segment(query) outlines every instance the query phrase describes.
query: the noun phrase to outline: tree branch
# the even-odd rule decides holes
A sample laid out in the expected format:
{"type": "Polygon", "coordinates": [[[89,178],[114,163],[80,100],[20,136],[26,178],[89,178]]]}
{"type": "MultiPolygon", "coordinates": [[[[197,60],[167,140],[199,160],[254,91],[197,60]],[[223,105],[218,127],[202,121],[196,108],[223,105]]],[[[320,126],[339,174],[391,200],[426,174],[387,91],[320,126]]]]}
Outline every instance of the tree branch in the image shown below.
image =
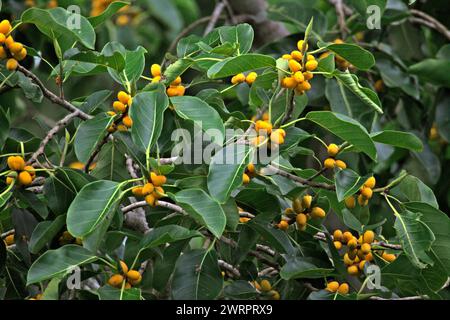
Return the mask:
{"type": "Polygon", "coordinates": [[[309,179],[302,178],[287,172],[278,168],[273,165],[268,165],[266,168],[271,171],[278,175],[283,176],[299,183],[305,185],[315,188],[319,188],[329,190],[335,191],[335,186],[330,184],[312,181],[307,180],[309,179]]]}
{"type": "Polygon", "coordinates": [[[420,18],[417,18],[411,17],[411,21],[413,22],[422,24],[434,29],[439,32],[443,35],[449,40],[450,40],[450,31],[441,23],[438,20],[431,16],[426,13],[416,9],[411,9],[410,12],[414,15],[420,18]]]}
{"type": "Polygon", "coordinates": [[[224,261],[219,259],[218,262],[219,267],[226,270],[227,271],[235,277],[238,278],[242,277],[239,271],[239,270],[232,265],[224,261]]]}
{"type": "Polygon", "coordinates": [[[225,4],[223,1],[219,1],[216,5],[214,9],[209,22],[207,26],[204,31],[203,36],[205,36],[213,30],[222,12],[226,5],[225,4]]]}

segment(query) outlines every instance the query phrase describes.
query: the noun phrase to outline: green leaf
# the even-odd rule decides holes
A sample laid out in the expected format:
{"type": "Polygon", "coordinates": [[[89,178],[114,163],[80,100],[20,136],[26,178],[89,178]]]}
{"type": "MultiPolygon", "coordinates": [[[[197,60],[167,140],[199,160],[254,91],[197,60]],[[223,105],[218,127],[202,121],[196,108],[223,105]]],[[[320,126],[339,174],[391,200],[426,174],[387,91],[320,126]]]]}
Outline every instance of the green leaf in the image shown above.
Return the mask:
{"type": "Polygon", "coordinates": [[[110,211],[114,209],[115,205],[120,201],[120,196],[122,184],[116,182],[104,180],[99,180],[85,185],[77,195],[69,207],[67,214],[67,230],[75,237],[84,237],[93,231],[102,221],[110,211]]]}
{"type": "Polygon", "coordinates": [[[101,53],[106,56],[113,56],[117,52],[121,53],[125,59],[125,69],[120,73],[115,70],[111,68],[108,68],[108,72],[115,81],[127,87],[132,83],[137,81],[143,73],[145,65],[145,54],[147,50],[141,46],[138,46],[134,51],[126,50],[122,44],[118,42],[113,41],[106,44],[102,50],[101,53]]]}
{"type": "Polygon", "coordinates": [[[431,189],[418,178],[410,175],[404,178],[398,186],[392,189],[395,194],[393,195],[401,194],[399,196],[402,200],[405,199],[405,201],[413,201],[424,202],[429,204],[437,208],[439,207],[436,197],[431,189]]]}
{"type": "Polygon", "coordinates": [[[357,173],[350,169],[337,169],[335,175],[336,194],[339,202],[350,196],[355,194],[364,183],[371,175],[366,176],[361,178],[357,173]]]}
{"type": "Polygon", "coordinates": [[[88,96],[80,106],[81,107],[78,108],[87,113],[91,113],[92,112],[102,105],[111,96],[112,92],[111,90],[101,90],[96,92],[95,92],[88,96]]]}
{"type": "Polygon", "coordinates": [[[427,253],[430,249],[435,237],[429,227],[424,222],[420,220],[420,214],[408,211],[401,214],[395,214],[396,218],[394,226],[403,249],[410,260],[415,266],[421,269],[425,268],[428,265],[433,264],[433,262],[427,253]]]}
{"type": "Polygon", "coordinates": [[[418,137],[411,133],[392,130],[386,130],[371,134],[372,141],[376,142],[386,144],[415,151],[419,151],[419,152],[423,150],[423,145],[421,141],[418,137]]]}
{"type": "Polygon", "coordinates": [[[56,250],[49,250],[42,255],[33,263],[28,272],[27,279],[27,285],[39,282],[67,274],[69,272],[71,272],[74,267],[93,262],[99,258],[94,255],[83,247],[76,245],[66,245],[56,250]]]}
{"type": "Polygon", "coordinates": [[[164,71],[164,82],[166,85],[170,85],[170,83],[174,81],[177,77],[182,75],[185,71],[189,69],[194,62],[194,60],[186,58],[182,59],[180,59],[173,63],[168,66],[164,71]]]}
{"type": "Polygon", "coordinates": [[[222,145],[224,137],[225,131],[221,117],[217,111],[206,103],[197,97],[189,96],[182,96],[178,97],[174,97],[170,98],[170,101],[173,105],[177,114],[184,119],[193,121],[197,125],[212,138],[212,141],[220,145],[222,145]]]}
{"type": "Polygon", "coordinates": [[[376,93],[370,89],[362,86],[359,84],[357,76],[347,71],[346,72],[342,72],[336,69],[333,75],[337,80],[341,82],[351,91],[363,102],[378,112],[382,114],[383,112],[380,101],[376,93]]]}
{"type": "Polygon", "coordinates": [[[357,45],[353,44],[348,44],[331,44],[326,46],[327,49],[332,51],[343,58],[349,62],[357,68],[361,70],[367,70],[371,68],[375,63],[375,59],[371,53],[365,49],[364,49],[357,45]]]}
{"type": "Polygon", "coordinates": [[[230,196],[232,191],[242,185],[243,174],[247,165],[250,161],[250,156],[254,149],[247,146],[236,144],[230,144],[216,153],[213,157],[209,166],[208,181],[207,183],[209,191],[213,198],[221,203],[225,203],[230,196]]]}
{"type": "Polygon", "coordinates": [[[57,235],[65,224],[66,219],[65,215],[61,215],[56,217],[54,221],[44,221],[39,223],[33,231],[31,238],[28,245],[29,251],[34,254],[38,254],[39,251],[57,235]]]}
{"type": "Polygon", "coordinates": [[[201,224],[205,226],[219,239],[225,229],[226,221],[226,217],[221,206],[201,189],[186,189],[178,192],[174,195],[174,200],[190,215],[201,224]]]}
{"type": "Polygon", "coordinates": [[[121,290],[122,289],[115,288],[108,285],[106,285],[98,289],[98,293],[100,300],[142,300],[141,289],[137,288],[133,288],[121,290]]]}
{"type": "Polygon", "coordinates": [[[35,7],[27,10],[22,14],[21,19],[22,23],[32,23],[43,33],[51,39],[56,39],[63,49],[63,51],[67,50],[76,42],[80,42],[86,47],[93,50],[95,47],[95,43],[96,37],[94,29],[87,19],[81,15],[70,12],[60,7],[46,10],[35,7]],[[80,24],[77,29],[68,26],[72,22],[79,22],[80,24]]]}
{"type": "Polygon", "coordinates": [[[116,181],[120,182],[131,178],[126,168],[126,159],[123,153],[119,151],[116,145],[117,143],[115,140],[110,143],[104,145],[98,155],[96,165],[90,174],[94,177],[100,180],[109,180],[116,181]]]}
{"type": "Polygon", "coordinates": [[[209,68],[207,72],[207,76],[212,79],[216,79],[235,75],[242,72],[263,68],[272,67],[273,69],[276,65],[275,59],[269,56],[258,54],[244,54],[239,56],[227,58],[215,64],[209,68]]]}
{"type": "Polygon", "coordinates": [[[359,150],[368,155],[371,159],[376,160],[377,154],[375,146],[372,140],[366,130],[361,124],[349,117],[327,111],[312,111],[307,114],[306,118],[316,123],[342,139],[354,145],[359,150]]]}
{"type": "Polygon", "coordinates": [[[175,300],[209,300],[217,298],[222,290],[223,285],[223,281],[217,261],[217,255],[215,251],[211,250],[192,250],[180,256],[177,262],[173,276],[172,285],[172,295],[175,300]]]}
{"type": "Polygon", "coordinates": [[[450,70],[450,59],[425,59],[418,63],[410,66],[408,70],[410,73],[418,75],[422,80],[430,82],[439,86],[450,87],[450,76],[449,78],[450,70]]]}
{"type": "Polygon", "coordinates": [[[133,99],[132,109],[130,107],[130,116],[133,121],[133,125],[131,135],[134,143],[145,151],[149,152],[154,144],[155,144],[161,133],[164,119],[163,116],[164,112],[168,106],[169,102],[166,94],[160,90],[155,91],[138,93],[133,99]]]}
{"type": "Polygon", "coordinates": [[[273,226],[269,224],[261,223],[255,219],[248,223],[248,226],[258,232],[262,237],[266,241],[271,244],[269,245],[274,248],[277,252],[289,254],[293,254],[294,250],[295,250],[291,243],[289,238],[285,232],[281,230],[273,228],[273,226]]]}
{"type": "Polygon", "coordinates": [[[88,17],[88,19],[91,24],[94,28],[96,28],[108,20],[123,7],[129,4],[129,2],[115,1],[114,1],[99,15],[91,17],[88,17]]]}
{"type": "Polygon", "coordinates": [[[253,41],[254,36],[254,32],[252,27],[249,24],[245,23],[243,24],[239,24],[235,26],[225,26],[218,28],[218,32],[220,37],[220,39],[223,44],[227,42],[232,43],[237,43],[240,45],[238,50],[239,54],[245,54],[251,49],[253,41]]]}
{"type": "Polygon", "coordinates": [[[4,144],[9,135],[10,128],[10,124],[9,119],[6,113],[3,108],[0,108],[0,145],[3,146],[4,146],[4,144]]]}
{"type": "Polygon", "coordinates": [[[91,155],[100,141],[104,138],[106,130],[113,122],[115,118],[103,113],[101,113],[91,119],[82,122],[77,131],[74,143],[74,147],[75,153],[79,161],[85,163],[88,161],[91,155]]]}
{"type": "Polygon", "coordinates": [[[115,52],[111,55],[103,54],[98,52],[92,51],[88,51],[84,52],[80,52],[66,59],[67,60],[72,60],[76,61],[85,62],[101,66],[105,68],[105,72],[108,67],[120,72],[124,69],[125,65],[125,60],[123,55],[119,52],[115,52]]]}
{"type": "Polygon", "coordinates": [[[421,213],[421,219],[432,231],[436,239],[430,247],[444,267],[447,273],[447,276],[450,276],[450,218],[443,212],[427,203],[419,202],[409,202],[404,204],[407,209],[413,212],[421,213]]]}
{"type": "Polygon", "coordinates": [[[146,234],[142,239],[139,245],[144,249],[156,247],[163,244],[170,243],[195,237],[203,237],[202,234],[197,231],[188,229],[178,225],[168,225],[156,228],[155,228],[146,234]]]}
{"type": "Polygon", "coordinates": [[[288,257],[287,262],[283,266],[280,271],[280,275],[282,279],[286,280],[299,279],[303,278],[306,279],[315,279],[325,277],[333,272],[334,269],[330,268],[319,267],[314,264],[314,259],[307,257],[303,257],[295,256],[293,257],[288,257]]]}

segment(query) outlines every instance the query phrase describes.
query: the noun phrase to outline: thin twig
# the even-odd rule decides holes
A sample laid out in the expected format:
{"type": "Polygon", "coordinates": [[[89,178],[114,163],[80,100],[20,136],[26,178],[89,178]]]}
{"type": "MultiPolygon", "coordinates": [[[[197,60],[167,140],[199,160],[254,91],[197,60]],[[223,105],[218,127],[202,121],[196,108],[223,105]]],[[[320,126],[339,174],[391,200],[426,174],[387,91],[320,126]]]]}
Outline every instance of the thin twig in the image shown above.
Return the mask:
{"type": "Polygon", "coordinates": [[[413,19],[412,21],[417,23],[421,23],[429,27],[434,29],[442,34],[449,40],[450,40],[450,32],[443,24],[433,17],[424,12],[421,11],[416,9],[411,9],[410,12],[414,15],[419,17],[423,19],[421,20],[413,19]]]}
{"type": "Polygon", "coordinates": [[[203,35],[205,36],[213,30],[222,12],[225,7],[225,3],[221,1],[219,1],[216,5],[211,16],[211,18],[207,26],[204,31],[203,35]]]}
{"type": "Polygon", "coordinates": [[[330,0],[330,3],[334,5],[337,14],[338,22],[339,27],[342,38],[345,39],[348,31],[349,31],[346,24],[345,17],[345,12],[344,5],[342,0],[330,0]]]}
{"type": "Polygon", "coordinates": [[[226,270],[227,271],[235,277],[238,278],[242,277],[239,271],[239,270],[232,265],[224,261],[219,259],[218,262],[219,267],[226,270]]]}
{"type": "Polygon", "coordinates": [[[295,95],[294,90],[291,90],[289,97],[289,103],[286,109],[286,111],[281,123],[283,124],[287,123],[292,117],[292,114],[295,108],[295,95]]]}

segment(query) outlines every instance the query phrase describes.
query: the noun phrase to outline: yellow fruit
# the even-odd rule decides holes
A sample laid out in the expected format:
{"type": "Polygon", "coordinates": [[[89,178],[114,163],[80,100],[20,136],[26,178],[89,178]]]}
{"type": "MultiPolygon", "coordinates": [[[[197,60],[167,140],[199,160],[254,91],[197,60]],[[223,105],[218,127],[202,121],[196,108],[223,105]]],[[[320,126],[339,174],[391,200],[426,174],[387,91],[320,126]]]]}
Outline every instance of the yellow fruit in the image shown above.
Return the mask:
{"type": "Polygon", "coordinates": [[[153,207],[155,206],[156,199],[155,198],[153,195],[154,194],[149,194],[151,195],[147,195],[145,198],[146,203],[153,207]]]}
{"type": "Polygon", "coordinates": [[[150,178],[154,186],[157,187],[161,186],[165,184],[167,180],[165,176],[163,175],[157,175],[156,173],[152,172],[151,171],[150,178]]]}
{"type": "Polygon", "coordinates": [[[343,242],[348,243],[348,241],[349,241],[354,238],[351,232],[347,231],[343,233],[343,242]]]}
{"type": "Polygon", "coordinates": [[[348,267],[347,270],[350,275],[355,276],[359,274],[359,270],[357,266],[356,265],[352,265],[348,267]]]}
{"type": "Polygon", "coordinates": [[[343,234],[341,230],[338,229],[334,231],[333,234],[333,240],[337,241],[341,241],[343,238],[343,234]]]}
{"type": "Polygon", "coordinates": [[[133,195],[137,197],[142,197],[144,195],[143,192],[143,187],[139,186],[135,187],[132,190],[133,195]]]}
{"type": "Polygon", "coordinates": [[[330,54],[331,53],[327,51],[327,52],[322,53],[319,57],[319,59],[323,59],[329,56],[330,54]]]}
{"type": "Polygon", "coordinates": [[[12,36],[8,36],[5,40],[5,44],[8,48],[14,44],[14,38],[13,40],[12,36]]]}
{"type": "Polygon", "coordinates": [[[350,250],[352,250],[356,248],[357,246],[357,242],[356,238],[353,238],[347,242],[347,245],[350,250]]]}
{"type": "Polygon", "coordinates": [[[151,81],[153,83],[155,83],[160,82],[161,78],[161,76],[154,76],[151,81]]]}
{"type": "Polygon", "coordinates": [[[180,85],[176,87],[176,90],[177,96],[183,96],[185,94],[185,90],[186,90],[184,86],[180,85]]]}
{"type": "Polygon", "coordinates": [[[363,260],[359,262],[358,267],[362,272],[364,270],[364,266],[367,261],[365,260],[363,260]]]}
{"type": "Polygon", "coordinates": [[[161,76],[161,66],[158,64],[152,64],[150,70],[153,77],[161,76]]]}
{"type": "Polygon", "coordinates": [[[262,120],[265,121],[269,121],[269,119],[270,117],[268,112],[264,112],[262,116],[262,120]]]}
{"type": "Polygon", "coordinates": [[[11,30],[11,25],[9,21],[8,20],[4,20],[0,22],[0,33],[1,33],[5,35],[9,34],[9,33],[11,30]]]}
{"type": "Polygon", "coordinates": [[[284,220],[282,220],[277,224],[279,225],[277,225],[279,229],[284,230],[288,230],[289,226],[288,222],[284,220]]]}
{"type": "Polygon", "coordinates": [[[125,274],[127,274],[129,269],[128,268],[128,267],[125,262],[121,260],[119,263],[120,267],[120,270],[125,274]]]}
{"type": "Polygon", "coordinates": [[[303,206],[302,208],[301,200],[297,198],[296,197],[293,201],[292,207],[293,205],[293,210],[297,213],[302,213],[304,210],[303,206]]]}
{"type": "Polygon", "coordinates": [[[5,42],[6,38],[6,36],[2,33],[0,33],[0,44],[3,44],[5,42]]]}
{"type": "Polygon", "coordinates": [[[309,209],[311,206],[311,205],[313,198],[311,195],[306,195],[302,197],[302,201],[301,203],[303,208],[309,209]]]}
{"type": "MultiPolygon", "coordinates": [[[[297,47],[299,51],[304,52],[303,48],[304,42],[304,40],[299,40],[297,43],[297,47]]],[[[305,51],[308,50],[308,44],[306,43],[305,47],[305,51]]]]}
{"type": "Polygon", "coordinates": [[[255,124],[255,130],[260,134],[271,134],[272,130],[272,124],[269,123],[269,122],[261,120],[257,120],[255,124]]]}
{"type": "Polygon", "coordinates": [[[12,58],[11,58],[7,60],[6,66],[7,70],[12,71],[16,70],[18,66],[18,61],[16,59],[12,58]]]}
{"type": "Polygon", "coordinates": [[[307,61],[315,61],[315,57],[313,55],[309,54],[307,56],[307,61]]]}
{"type": "Polygon", "coordinates": [[[306,225],[307,221],[307,216],[305,214],[301,213],[298,213],[296,217],[296,221],[298,225],[302,226],[306,225]]]}
{"type": "Polygon", "coordinates": [[[121,132],[125,132],[129,130],[128,129],[125,125],[121,124],[120,124],[118,125],[117,126],[117,130],[121,132]]]}
{"type": "Polygon", "coordinates": [[[373,260],[373,256],[371,252],[369,253],[365,256],[365,260],[370,262],[371,261],[373,260]]]}
{"type": "Polygon", "coordinates": [[[329,144],[327,148],[328,155],[331,157],[335,157],[339,152],[339,146],[336,146],[338,145],[331,143],[333,144],[329,144]]]}
{"type": "Polygon", "coordinates": [[[275,130],[275,131],[271,133],[270,138],[272,142],[279,145],[284,143],[284,137],[282,133],[278,130],[275,130]]]}
{"type": "Polygon", "coordinates": [[[363,237],[363,243],[365,243],[369,244],[373,242],[375,237],[375,233],[373,231],[369,230],[368,230],[364,232],[363,237]]]}
{"type": "Polygon", "coordinates": [[[363,242],[363,237],[361,234],[358,239],[358,243],[360,246],[363,242]]]}
{"type": "Polygon", "coordinates": [[[358,197],[358,204],[363,207],[366,206],[367,206],[368,202],[367,198],[366,200],[361,194],[358,197]]]}
{"type": "Polygon", "coordinates": [[[307,72],[303,72],[303,73],[305,80],[311,80],[314,76],[314,74],[310,72],[306,71],[307,72]]]}
{"type": "Polygon", "coordinates": [[[306,80],[305,79],[303,73],[301,71],[297,71],[296,73],[295,71],[293,78],[294,76],[294,78],[297,83],[301,83],[306,80]]]}
{"type": "Polygon", "coordinates": [[[247,171],[250,173],[255,173],[255,167],[253,163],[249,163],[247,166],[247,171]]]}
{"type": "Polygon", "coordinates": [[[128,104],[127,103],[129,99],[129,95],[125,92],[123,91],[119,91],[118,95],[117,96],[118,100],[124,104],[128,104]]]}
{"type": "Polygon", "coordinates": [[[108,283],[111,286],[115,287],[119,287],[121,286],[123,281],[124,281],[124,277],[122,275],[118,274],[115,274],[109,278],[108,283]]]}
{"type": "Polygon", "coordinates": [[[286,60],[290,60],[294,58],[289,54],[284,54],[283,53],[282,58],[286,60]]]}
{"type": "Polygon", "coordinates": [[[245,75],[242,73],[240,73],[232,77],[231,82],[232,84],[236,84],[243,83],[246,79],[245,75]]]}
{"type": "Polygon", "coordinates": [[[27,54],[27,52],[26,48],[21,48],[23,49],[19,52],[15,54],[12,55],[16,58],[16,60],[21,61],[26,58],[27,54]]]}
{"type": "Polygon", "coordinates": [[[269,281],[265,279],[260,282],[261,290],[267,292],[271,290],[272,288],[272,287],[269,281]]]}
{"type": "Polygon", "coordinates": [[[297,61],[293,59],[291,59],[290,61],[289,59],[288,65],[290,70],[295,73],[296,72],[301,70],[302,69],[301,64],[297,61]]]}
{"type": "Polygon", "coordinates": [[[240,217],[239,220],[240,223],[245,223],[251,220],[250,218],[246,217],[240,217]]]}
{"type": "Polygon", "coordinates": [[[346,169],[347,167],[346,163],[344,161],[340,160],[336,160],[335,163],[336,166],[341,169],[346,169]]]}
{"type": "Polygon", "coordinates": [[[252,83],[256,80],[257,76],[257,73],[255,72],[251,72],[246,76],[246,79],[245,80],[248,85],[254,84],[252,83]]]}
{"type": "Polygon", "coordinates": [[[373,193],[372,189],[367,187],[363,187],[361,190],[361,195],[366,199],[370,199],[372,197],[373,193]]]}
{"type": "Polygon", "coordinates": [[[151,194],[156,198],[154,199],[159,199],[164,197],[165,196],[164,189],[161,187],[155,187],[155,191],[151,194]]]}
{"type": "Polygon", "coordinates": [[[6,180],[6,184],[9,185],[13,183],[14,179],[13,177],[7,177],[6,180]]]}
{"type": "Polygon", "coordinates": [[[303,54],[299,51],[297,50],[293,50],[295,51],[292,51],[290,55],[291,55],[291,58],[300,62],[303,58],[303,54]]]}
{"type": "Polygon", "coordinates": [[[373,189],[374,188],[376,183],[376,179],[372,176],[373,177],[368,178],[364,184],[365,187],[373,189]]]}
{"type": "Polygon", "coordinates": [[[341,39],[338,38],[334,40],[333,43],[336,44],[342,44],[345,42],[341,39]]]}
{"type": "Polygon", "coordinates": [[[131,289],[132,287],[131,283],[127,282],[124,287],[124,289],[131,289]]]}
{"type": "Polygon", "coordinates": [[[342,247],[342,243],[339,241],[334,241],[334,245],[337,250],[340,250],[342,247]]]}
{"type": "Polygon", "coordinates": [[[245,172],[243,175],[243,184],[248,184],[250,182],[250,178],[245,172]]]}
{"type": "MultiPolygon", "coordinates": [[[[286,77],[282,79],[281,84],[282,87],[288,89],[292,89],[296,88],[298,84],[294,77],[286,77]]],[[[295,60],[290,60],[293,61],[295,60]]]]}
{"type": "Polygon", "coordinates": [[[146,183],[142,188],[142,194],[144,195],[148,195],[154,192],[154,185],[151,183],[146,183]]]}
{"type": "Polygon", "coordinates": [[[271,290],[268,294],[271,298],[273,300],[280,300],[281,297],[280,296],[279,292],[275,290],[271,290]]]}
{"type": "Polygon", "coordinates": [[[168,96],[171,97],[177,96],[178,95],[178,91],[177,87],[168,87],[166,91],[168,96]]]}
{"type": "Polygon", "coordinates": [[[31,184],[33,180],[30,174],[31,173],[29,173],[25,171],[21,171],[18,176],[18,180],[21,185],[27,186],[31,184]]]}
{"type": "Polygon", "coordinates": [[[115,124],[111,124],[108,128],[107,131],[110,133],[114,133],[117,129],[116,125],[115,124]]]}
{"type": "Polygon", "coordinates": [[[2,48],[4,47],[0,45],[0,59],[4,59],[7,58],[7,54],[4,48],[2,48]]]}
{"type": "Polygon", "coordinates": [[[138,271],[134,270],[131,270],[126,273],[126,277],[130,280],[138,280],[141,276],[141,275],[138,271]]]}
{"type": "Polygon", "coordinates": [[[349,197],[344,200],[345,204],[348,209],[352,209],[355,208],[356,204],[356,201],[354,196],[351,196],[349,197]]]}
{"type": "Polygon", "coordinates": [[[349,290],[349,285],[346,283],[342,283],[337,290],[339,293],[339,294],[343,295],[348,294],[349,290]]]}
{"type": "Polygon", "coordinates": [[[325,159],[324,163],[324,167],[328,169],[331,169],[335,167],[335,160],[332,158],[328,158],[326,159],[325,159]]]}
{"type": "Polygon", "coordinates": [[[396,258],[395,254],[390,254],[385,252],[382,254],[382,258],[387,261],[389,262],[393,262],[396,258]]]}
{"type": "Polygon", "coordinates": [[[300,91],[307,91],[311,90],[311,84],[306,80],[302,82],[297,85],[296,89],[300,91]]]}
{"type": "Polygon", "coordinates": [[[256,290],[261,291],[262,289],[260,285],[257,281],[253,281],[252,283],[256,290]]]}
{"type": "Polygon", "coordinates": [[[11,235],[6,236],[4,240],[6,245],[9,246],[13,244],[14,244],[14,234],[9,234],[11,235]]]}
{"type": "Polygon", "coordinates": [[[319,63],[315,60],[309,60],[311,61],[307,61],[305,65],[306,70],[311,71],[315,70],[317,68],[318,64],[319,63]]]}
{"type": "Polygon", "coordinates": [[[315,218],[324,218],[326,216],[326,212],[321,208],[319,207],[316,207],[312,208],[311,212],[311,216],[315,218]]]}
{"type": "Polygon", "coordinates": [[[328,282],[325,290],[329,291],[334,293],[335,292],[337,291],[339,287],[339,283],[336,281],[330,281],[332,282],[328,282]]]}
{"type": "Polygon", "coordinates": [[[348,266],[353,264],[354,262],[354,260],[349,257],[348,253],[345,253],[344,258],[344,264],[348,266]]]}
{"type": "Polygon", "coordinates": [[[384,84],[383,80],[380,79],[378,80],[374,83],[374,88],[377,93],[379,93],[383,92],[385,87],[384,84]]]}
{"type": "Polygon", "coordinates": [[[20,171],[24,170],[25,166],[25,162],[23,158],[20,156],[9,156],[7,160],[8,167],[12,170],[16,171],[20,171]]]}
{"type": "Polygon", "coordinates": [[[131,128],[133,123],[132,119],[128,116],[126,116],[122,119],[122,123],[128,128],[131,128]]]}
{"type": "Polygon", "coordinates": [[[367,243],[363,243],[361,246],[361,251],[365,254],[369,253],[371,250],[371,245],[367,243]]]}
{"type": "Polygon", "coordinates": [[[16,54],[20,53],[20,51],[24,48],[22,44],[18,42],[14,42],[9,48],[9,49],[12,54],[16,54]]]}
{"type": "Polygon", "coordinates": [[[116,112],[122,113],[126,111],[127,107],[125,104],[119,101],[115,101],[113,104],[113,107],[116,112]]]}
{"type": "Polygon", "coordinates": [[[182,80],[180,76],[179,76],[173,81],[172,81],[170,85],[173,86],[177,86],[181,84],[182,80]]]}

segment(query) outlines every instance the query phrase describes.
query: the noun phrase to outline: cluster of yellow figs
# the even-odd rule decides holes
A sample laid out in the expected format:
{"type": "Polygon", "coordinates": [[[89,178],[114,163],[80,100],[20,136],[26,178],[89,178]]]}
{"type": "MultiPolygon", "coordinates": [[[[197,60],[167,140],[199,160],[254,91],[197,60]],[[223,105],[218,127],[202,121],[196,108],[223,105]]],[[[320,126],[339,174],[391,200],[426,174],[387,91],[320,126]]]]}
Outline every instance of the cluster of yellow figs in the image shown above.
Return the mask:
{"type": "Polygon", "coordinates": [[[32,183],[36,176],[36,172],[34,167],[26,164],[22,156],[9,156],[7,160],[7,164],[9,169],[14,172],[7,176],[6,180],[6,184],[9,185],[17,178],[20,185],[27,186],[32,183]]]}
{"type": "Polygon", "coordinates": [[[8,246],[13,245],[15,242],[15,238],[14,234],[15,233],[11,234],[5,237],[3,241],[4,241],[5,245],[8,246]]]}
{"type": "MultiPolygon", "coordinates": [[[[335,62],[339,69],[344,70],[349,69],[347,68],[352,68],[352,65],[346,60],[340,56],[336,54],[335,55],[335,62]]],[[[344,44],[345,42],[343,40],[338,38],[333,41],[334,44],[344,44]]],[[[322,59],[327,57],[330,53],[329,51],[322,53],[319,58],[322,59]]]]}
{"type": "Polygon", "coordinates": [[[164,175],[159,175],[154,172],[151,172],[150,177],[150,181],[146,183],[142,186],[137,186],[132,189],[133,194],[138,197],[145,197],[145,201],[151,206],[155,206],[157,204],[157,200],[165,196],[164,188],[163,190],[162,186],[166,183],[167,179],[164,175]]]}
{"type": "Polygon", "coordinates": [[[258,147],[264,144],[267,144],[267,146],[283,144],[285,141],[286,133],[284,129],[280,128],[273,130],[272,124],[267,120],[257,120],[255,123],[255,129],[257,136],[252,138],[251,143],[252,144],[258,147]]]}
{"type": "Polygon", "coordinates": [[[109,132],[115,132],[116,130],[121,131],[126,131],[132,127],[133,122],[131,118],[129,117],[128,112],[132,104],[132,98],[129,94],[124,91],[120,91],[117,96],[118,100],[113,102],[113,109],[116,111],[109,111],[107,115],[114,116],[118,113],[122,115],[122,123],[118,124],[112,124],[108,129],[109,132]]]}
{"type": "Polygon", "coordinates": [[[302,66],[304,56],[308,48],[307,43],[304,49],[304,40],[300,40],[297,44],[298,50],[294,50],[289,54],[284,54],[282,57],[283,59],[288,60],[288,66],[291,73],[290,76],[286,77],[281,80],[281,87],[289,89],[295,89],[295,93],[301,94],[311,89],[311,85],[309,82],[314,76],[312,72],[318,67],[318,63],[314,56],[310,54],[307,54],[306,59],[304,66],[302,66]]]}
{"type": "Polygon", "coordinates": [[[108,284],[113,287],[117,288],[121,288],[125,280],[124,288],[129,289],[133,286],[138,285],[142,280],[142,276],[140,272],[136,270],[130,270],[124,261],[120,261],[119,264],[120,273],[117,273],[111,276],[108,280],[108,284]]]}
{"type": "MultiPolygon", "coordinates": [[[[307,194],[301,198],[295,198],[292,203],[292,208],[286,208],[285,212],[287,216],[295,216],[295,220],[297,225],[298,230],[303,231],[306,229],[307,221],[312,218],[317,218],[321,219],[325,218],[326,214],[325,210],[318,206],[312,206],[313,198],[312,196],[307,194]]],[[[278,228],[282,230],[287,230],[289,227],[289,220],[282,219],[277,225],[278,228]]]]}
{"type": "Polygon", "coordinates": [[[340,151],[340,147],[335,144],[329,144],[327,148],[327,152],[329,157],[324,160],[324,167],[328,169],[332,169],[336,167],[340,168],[341,169],[346,169],[347,167],[346,163],[343,161],[335,158],[338,154],[340,151]]]}
{"type": "Polygon", "coordinates": [[[74,243],[78,245],[82,245],[82,241],[81,238],[76,238],[71,235],[68,231],[64,231],[58,239],[58,243],[62,246],[68,244],[72,244],[74,243]]]}
{"type": "Polygon", "coordinates": [[[262,293],[263,293],[272,300],[280,300],[281,296],[280,296],[279,292],[273,289],[271,283],[266,279],[264,279],[259,282],[255,280],[255,281],[251,282],[255,289],[262,293]]]}
{"type": "Polygon", "coordinates": [[[23,44],[19,42],[15,42],[11,34],[12,28],[9,20],[4,20],[0,22],[0,60],[7,59],[6,66],[7,70],[12,71],[16,70],[18,66],[18,61],[22,61],[27,55],[27,51],[23,44]]]}
{"type": "Polygon", "coordinates": [[[328,281],[326,288],[324,289],[330,292],[335,293],[337,292],[342,295],[348,294],[349,290],[349,285],[346,283],[339,284],[339,282],[335,281],[330,281],[329,283],[328,281]]]}
{"type": "MultiPolygon", "coordinates": [[[[368,204],[369,199],[371,199],[373,195],[373,189],[376,185],[376,181],[375,177],[371,176],[373,177],[369,177],[360,189],[359,192],[357,199],[360,206],[367,206],[368,204]]],[[[345,204],[348,209],[352,209],[356,207],[356,203],[354,195],[349,197],[345,199],[345,204]]]]}
{"type": "Polygon", "coordinates": [[[231,78],[231,83],[234,85],[239,84],[245,82],[249,85],[253,84],[257,77],[258,76],[256,72],[251,72],[246,75],[244,73],[240,73],[236,75],[231,78]]]}
{"type": "MultiPolygon", "coordinates": [[[[364,268],[365,263],[368,262],[373,261],[372,244],[375,239],[375,233],[370,230],[365,231],[364,233],[357,238],[349,231],[342,232],[342,231],[338,229],[334,231],[333,236],[334,245],[337,250],[341,250],[344,244],[346,244],[347,250],[343,258],[344,263],[347,267],[347,272],[351,275],[357,276],[364,268]]],[[[388,262],[392,262],[396,259],[396,255],[381,251],[376,253],[380,253],[381,257],[388,262]]]]}
{"type": "MultiPolygon", "coordinates": [[[[58,7],[58,1],[56,0],[49,0],[47,3],[46,7],[49,8],[49,9],[58,7]]],[[[26,6],[28,7],[32,7],[36,6],[36,1],[34,0],[26,0],[25,3],[26,6]]]]}
{"type": "MultiPolygon", "coordinates": [[[[171,82],[169,86],[166,90],[167,95],[170,97],[179,96],[183,96],[185,93],[185,87],[180,83],[182,83],[182,79],[179,75],[175,80],[171,82]]],[[[152,82],[157,83],[155,82],[160,82],[162,78],[161,66],[158,64],[152,64],[151,69],[150,71],[153,78],[152,77],[152,82]]]]}
{"type": "Polygon", "coordinates": [[[253,176],[255,175],[256,171],[255,167],[253,163],[249,163],[247,166],[243,175],[243,184],[248,184],[253,176]]]}

